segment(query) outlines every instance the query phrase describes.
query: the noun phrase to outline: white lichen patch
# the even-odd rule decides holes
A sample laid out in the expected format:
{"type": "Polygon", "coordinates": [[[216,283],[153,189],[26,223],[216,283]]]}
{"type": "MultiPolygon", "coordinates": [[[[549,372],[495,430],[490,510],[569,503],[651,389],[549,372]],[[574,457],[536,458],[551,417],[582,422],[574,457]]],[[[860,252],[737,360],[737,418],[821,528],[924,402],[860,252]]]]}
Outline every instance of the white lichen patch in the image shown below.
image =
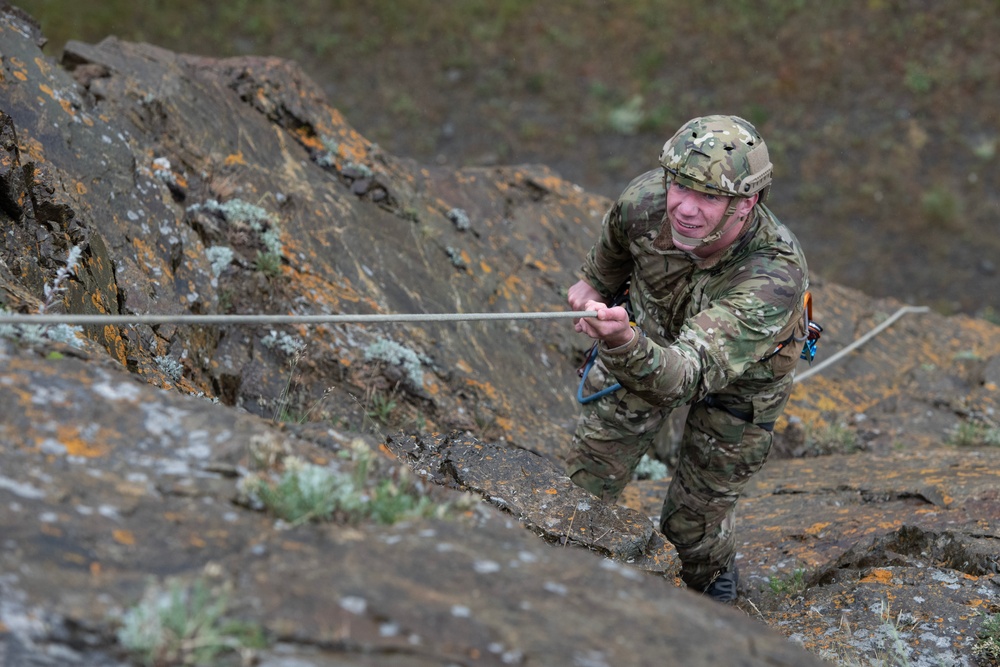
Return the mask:
{"type": "Polygon", "coordinates": [[[113,401],[125,401],[134,403],[139,401],[141,394],[140,388],[134,383],[121,382],[113,384],[107,381],[103,381],[93,385],[93,391],[103,398],[113,401]]]}
{"type": "Polygon", "coordinates": [[[486,574],[495,573],[501,570],[501,565],[495,561],[483,559],[485,560],[478,560],[474,562],[473,567],[474,571],[480,574],[486,574]]]}
{"type": "Polygon", "coordinates": [[[341,608],[348,612],[356,615],[360,615],[365,613],[367,609],[367,601],[363,598],[359,596],[345,596],[339,599],[338,603],[341,608]]]}

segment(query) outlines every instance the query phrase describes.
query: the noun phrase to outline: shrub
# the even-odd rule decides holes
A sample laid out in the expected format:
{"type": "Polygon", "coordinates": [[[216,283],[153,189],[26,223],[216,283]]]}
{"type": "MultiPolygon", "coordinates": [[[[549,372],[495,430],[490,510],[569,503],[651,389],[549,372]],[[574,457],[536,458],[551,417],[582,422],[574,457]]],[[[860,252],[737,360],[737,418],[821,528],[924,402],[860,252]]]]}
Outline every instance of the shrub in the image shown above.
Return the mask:
{"type": "Polygon", "coordinates": [[[950,433],[947,439],[949,443],[959,447],[996,446],[1000,446],[1000,428],[992,427],[981,423],[969,421],[962,421],[950,433]]]}
{"type": "Polygon", "coordinates": [[[267,644],[262,630],[250,624],[224,618],[228,611],[228,596],[226,590],[212,589],[202,579],[187,587],[174,579],[165,590],[155,585],[148,588],[141,601],[124,614],[117,637],[122,647],[147,666],[197,665],[218,664],[217,659],[228,653],[242,653],[249,650],[262,648],[267,644]]]}
{"type": "Polygon", "coordinates": [[[272,446],[266,459],[262,459],[260,451],[251,451],[251,462],[267,461],[268,469],[252,473],[241,480],[241,492],[250,506],[266,510],[292,525],[331,519],[338,515],[349,523],[371,518],[387,525],[404,519],[447,515],[452,508],[451,504],[435,502],[424,496],[406,468],[401,468],[393,474],[378,480],[371,477],[377,462],[371,449],[360,439],[347,450],[340,452],[341,457],[354,466],[352,473],[342,471],[336,466],[320,466],[294,456],[286,456],[272,446]]]}

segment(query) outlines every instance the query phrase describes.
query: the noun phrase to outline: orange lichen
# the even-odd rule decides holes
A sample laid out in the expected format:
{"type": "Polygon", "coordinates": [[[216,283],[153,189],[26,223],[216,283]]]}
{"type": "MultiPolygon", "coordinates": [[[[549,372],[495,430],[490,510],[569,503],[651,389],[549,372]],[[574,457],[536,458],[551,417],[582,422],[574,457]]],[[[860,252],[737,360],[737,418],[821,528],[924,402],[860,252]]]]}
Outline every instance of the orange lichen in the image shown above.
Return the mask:
{"type": "Polygon", "coordinates": [[[136,542],[134,535],[131,531],[123,529],[115,529],[112,534],[114,540],[119,543],[126,546],[134,546],[136,542]]]}
{"type": "Polygon", "coordinates": [[[877,568],[861,579],[861,583],[878,583],[884,585],[889,584],[892,580],[893,576],[891,571],[881,568],[877,568]]]}
{"type": "Polygon", "coordinates": [[[807,528],[805,532],[810,535],[817,535],[829,526],[831,525],[830,522],[818,522],[807,528]]]}
{"type": "Polygon", "coordinates": [[[74,456],[78,456],[86,458],[94,458],[104,456],[107,452],[107,447],[102,445],[86,442],[80,435],[80,430],[78,427],[66,424],[57,426],[57,437],[60,443],[64,445],[68,454],[74,456]]]}
{"type": "Polygon", "coordinates": [[[480,389],[490,400],[497,400],[499,395],[495,387],[490,382],[482,382],[468,377],[465,381],[468,385],[480,389]]]}

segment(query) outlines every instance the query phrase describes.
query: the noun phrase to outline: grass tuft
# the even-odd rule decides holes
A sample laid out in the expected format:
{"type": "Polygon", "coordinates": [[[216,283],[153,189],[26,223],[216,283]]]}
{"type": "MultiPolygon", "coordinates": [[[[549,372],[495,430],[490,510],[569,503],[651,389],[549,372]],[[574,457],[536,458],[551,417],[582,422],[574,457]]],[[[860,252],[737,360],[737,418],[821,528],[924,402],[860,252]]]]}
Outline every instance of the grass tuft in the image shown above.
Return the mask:
{"type": "Polygon", "coordinates": [[[224,587],[212,587],[202,579],[186,586],[179,580],[172,580],[164,587],[153,585],[148,588],[140,602],[124,614],[117,636],[120,645],[143,665],[161,667],[188,665],[215,665],[226,654],[237,654],[248,659],[253,652],[268,645],[263,630],[252,624],[228,618],[229,606],[228,590],[224,587]]]}
{"type": "Polygon", "coordinates": [[[244,500],[249,506],[265,510],[293,526],[313,521],[342,520],[351,524],[369,518],[384,524],[390,524],[406,519],[435,517],[444,518],[454,509],[464,507],[464,501],[457,504],[435,502],[424,494],[422,484],[404,467],[384,471],[369,446],[359,439],[339,454],[341,460],[328,465],[318,465],[295,456],[287,455],[283,449],[270,444],[251,446],[250,465],[262,468],[249,474],[241,480],[240,490],[244,500]]]}

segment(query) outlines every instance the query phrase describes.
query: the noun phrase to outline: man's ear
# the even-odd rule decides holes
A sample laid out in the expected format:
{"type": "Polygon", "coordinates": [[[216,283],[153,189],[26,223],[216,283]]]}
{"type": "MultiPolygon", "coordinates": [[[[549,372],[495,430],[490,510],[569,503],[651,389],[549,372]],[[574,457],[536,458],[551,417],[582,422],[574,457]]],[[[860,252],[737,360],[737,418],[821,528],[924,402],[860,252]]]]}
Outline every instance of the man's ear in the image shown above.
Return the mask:
{"type": "Polygon", "coordinates": [[[743,216],[747,215],[759,199],[759,192],[754,194],[748,198],[741,198],[738,204],[737,209],[738,215],[743,216]]]}

